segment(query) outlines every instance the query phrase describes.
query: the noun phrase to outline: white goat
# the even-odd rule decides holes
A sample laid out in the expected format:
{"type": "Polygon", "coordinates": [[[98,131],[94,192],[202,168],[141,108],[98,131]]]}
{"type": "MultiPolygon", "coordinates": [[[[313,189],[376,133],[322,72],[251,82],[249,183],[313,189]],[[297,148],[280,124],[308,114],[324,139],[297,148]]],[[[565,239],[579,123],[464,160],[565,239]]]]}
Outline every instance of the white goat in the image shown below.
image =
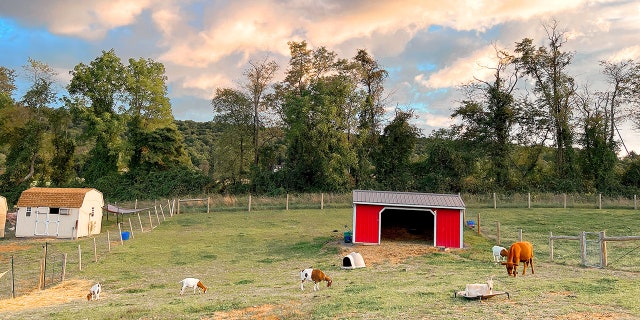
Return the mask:
{"type": "Polygon", "coordinates": [[[508,252],[506,248],[499,246],[493,246],[492,250],[495,264],[496,263],[498,263],[502,262],[503,258],[508,256],[508,252]]]}
{"type": "Polygon", "coordinates": [[[493,293],[493,277],[492,275],[489,279],[488,277],[487,283],[479,284],[467,284],[465,290],[465,296],[468,297],[476,297],[480,296],[489,295],[493,293]]]}
{"type": "Polygon", "coordinates": [[[91,287],[90,290],[89,294],[87,296],[87,300],[98,300],[101,292],[101,284],[99,283],[97,283],[91,287]]]}
{"type": "Polygon", "coordinates": [[[196,292],[196,290],[200,291],[201,288],[204,294],[205,293],[207,292],[207,287],[203,285],[203,284],[199,279],[193,278],[186,278],[180,281],[181,284],[182,282],[182,288],[179,295],[183,295],[185,289],[188,288],[193,288],[194,295],[196,292]]]}

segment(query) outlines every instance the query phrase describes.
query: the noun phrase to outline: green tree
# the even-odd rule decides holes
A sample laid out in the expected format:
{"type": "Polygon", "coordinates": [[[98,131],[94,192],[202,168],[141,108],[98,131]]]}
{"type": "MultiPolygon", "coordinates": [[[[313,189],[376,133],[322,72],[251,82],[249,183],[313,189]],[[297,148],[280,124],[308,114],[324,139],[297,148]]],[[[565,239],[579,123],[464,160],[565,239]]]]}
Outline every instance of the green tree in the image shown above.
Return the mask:
{"type": "Polygon", "coordinates": [[[360,49],[353,59],[358,81],[363,99],[361,105],[358,109],[358,141],[356,142],[357,158],[357,166],[354,175],[356,179],[356,186],[361,187],[370,187],[373,182],[373,173],[375,169],[373,165],[373,158],[378,147],[378,139],[380,132],[384,107],[383,95],[384,91],[384,81],[388,76],[388,72],[380,67],[379,63],[364,49],[360,49]]]}
{"type": "Polygon", "coordinates": [[[245,70],[244,74],[246,81],[243,86],[246,90],[247,96],[251,101],[251,105],[253,110],[253,136],[254,158],[254,165],[258,167],[259,161],[259,150],[260,146],[259,139],[261,129],[264,125],[263,112],[270,107],[265,96],[269,93],[268,90],[271,86],[276,72],[279,68],[276,61],[264,59],[260,61],[249,61],[249,67],[245,70]]]}
{"type": "Polygon", "coordinates": [[[378,151],[375,158],[376,176],[378,183],[386,190],[407,191],[411,191],[415,186],[412,169],[412,157],[414,154],[416,143],[420,135],[420,130],[408,122],[413,116],[413,111],[404,111],[396,109],[394,119],[383,129],[383,133],[380,137],[380,143],[378,151]]]}
{"type": "Polygon", "coordinates": [[[554,143],[556,150],[555,171],[560,184],[558,187],[564,191],[568,189],[575,189],[576,170],[573,146],[574,134],[570,124],[573,110],[572,99],[576,91],[574,80],[567,72],[573,58],[574,54],[570,52],[565,52],[561,50],[567,39],[564,33],[558,30],[556,20],[544,27],[547,33],[548,47],[535,47],[532,39],[526,38],[516,44],[516,51],[520,56],[514,61],[526,75],[530,76],[535,85],[536,106],[545,110],[551,122],[554,135],[554,143]]]}
{"type": "Polygon", "coordinates": [[[102,51],[102,54],[87,65],[83,63],[76,65],[70,73],[72,77],[67,89],[70,94],[77,99],[74,105],[74,114],[79,116],[87,122],[87,135],[92,138],[94,145],[85,164],[84,177],[88,182],[95,181],[101,177],[116,174],[122,150],[122,135],[124,128],[123,118],[117,112],[118,104],[123,98],[126,76],[126,69],[113,49],[109,51],[102,51]]]}
{"type": "Polygon", "coordinates": [[[286,181],[288,189],[304,191],[311,190],[348,190],[353,184],[349,171],[355,164],[355,155],[350,147],[347,134],[348,123],[344,111],[355,89],[355,85],[342,69],[347,65],[344,61],[337,59],[337,55],[323,47],[314,50],[308,49],[306,43],[289,42],[291,54],[290,65],[284,81],[277,87],[281,114],[285,127],[285,138],[287,153],[285,164],[286,181]]]}
{"type": "Polygon", "coordinates": [[[188,167],[191,163],[184,149],[183,141],[180,133],[175,125],[167,92],[165,69],[163,64],[152,60],[141,58],[137,60],[129,59],[124,87],[128,119],[127,128],[127,144],[131,154],[129,161],[129,170],[134,171],[141,171],[142,174],[158,170],[167,170],[175,166],[184,165],[188,167]]]}
{"type": "MultiPolygon", "coordinates": [[[[17,125],[15,124],[10,132],[8,141],[10,145],[7,160],[8,165],[5,179],[11,185],[15,186],[31,181],[38,175],[41,183],[49,181],[48,169],[50,154],[46,149],[49,137],[47,133],[49,128],[48,116],[49,110],[47,105],[55,101],[56,94],[54,90],[54,83],[55,71],[45,63],[29,58],[27,65],[23,66],[24,76],[31,85],[22,98],[19,106],[12,110],[22,116],[17,125]]],[[[11,89],[10,85],[5,87],[11,89]]]]}
{"type": "Polygon", "coordinates": [[[512,141],[512,130],[517,118],[517,109],[514,103],[513,92],[517,84],[517,70],[510,69],[514,57],[504,51],[496,49],[497,61],[496,66],[491,68],[494,72],[494,76],[492,82],[477,79],[474,83],[465,86],[467,98],[462,101],[462,106],[455,110],[451,116],[461,118],[462,124],[455,127],[460,133],[462,138],[471,142],[478,148],[481,154],[487,154],[491,163],[491,171],[489,175],[489,181],[494,187],[507,188],[510,182],[509,173],[509,159],[512,141]]]}
{"type": "Polygon", "coordinates": [[[222,130],[219,140],[215,147],[214,165],[216,178],[230,182],[233,184],[239,183],[244,178],[248,178],[248,174],[249,170],[247,158],[252,149],[249,146],[251,139],[253,119],[253,109],[251,99],[241,91],[228,88],[223,89],[217,89],[211,103],[215,113],[213,122],[221,126],[222,130]]]}

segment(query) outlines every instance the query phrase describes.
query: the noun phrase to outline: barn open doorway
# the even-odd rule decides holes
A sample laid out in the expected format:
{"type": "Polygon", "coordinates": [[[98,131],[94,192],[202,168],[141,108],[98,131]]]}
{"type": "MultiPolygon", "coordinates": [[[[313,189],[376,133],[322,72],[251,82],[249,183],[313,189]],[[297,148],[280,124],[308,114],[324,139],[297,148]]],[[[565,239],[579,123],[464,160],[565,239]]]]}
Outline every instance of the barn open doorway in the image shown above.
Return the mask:
{"type": "Polygon", "coordinates": [[[429,210],[406,209],[400,208],[385,208],[381,213],[381,240],[395,240],[424,242],[430,245],[434,245],[434,224],[435,217],[433,213],[429,210]]]}

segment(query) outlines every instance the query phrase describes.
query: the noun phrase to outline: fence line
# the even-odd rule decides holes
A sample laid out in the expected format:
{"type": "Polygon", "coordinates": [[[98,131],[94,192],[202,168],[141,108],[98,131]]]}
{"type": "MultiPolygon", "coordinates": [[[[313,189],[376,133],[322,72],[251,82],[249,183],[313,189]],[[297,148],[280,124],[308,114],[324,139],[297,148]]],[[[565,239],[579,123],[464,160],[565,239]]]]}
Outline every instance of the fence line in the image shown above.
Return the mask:
{"type": "MultiPolygon", "coordinates": [[[[640,240],[640,236],[615,236],[607,237],[605,231],[601,231],[597,233],[583,231],[577,236],[554,236],[550,231],[549,238],[550,260],[554,262],[554,240],[576,240],[580,241],[580,250],[581,264],[584,266],[594,266],[602,268],[605,268],[609,266],[607,242],[636,241],[640,240]],[[597,243],[597,247],[599,262],[598,264],[592,265],[588,263],[589,259],[588,244],[588,234],[598,234],[597,243]]],[[[622,258],[639,247],[637,247],[619,258],[622,258]]]]}
{"type": "Polygon", "coordinates": [[[108,227],[103,226],[102,232],[99,234],[72,240],[64,239],[57,239],[45,240],[40,248],[37,244],[28,249],[14,251],[10,257],[6,257],[0,254],[0,299],[17,297],[33,291],[45,289],[64,281],[70,273],[81,273],[88,267],[107,257],[111,252],[113,246],[126,245],[127,241],[133,241],[133,234],[150,232],[167,219],[164,215],[160,215],[171,203],[163,208],[154,208],[154,215],[149,208],[145,214],[149,219],[141,219],[139,225],[132,224],[131,214],[121,214],[123,219],[119,222],[114,222],[108,227]],[[113,237],[113,231],[118,232],[119,236],[113,237]],[[130,238],[126,238],[125,233],[130,234],[130,238]],[[124,219],[125,215],[129,215],[128,219],[124,219]],[[7,271],[3,276],[3,271],[7,271]]]}

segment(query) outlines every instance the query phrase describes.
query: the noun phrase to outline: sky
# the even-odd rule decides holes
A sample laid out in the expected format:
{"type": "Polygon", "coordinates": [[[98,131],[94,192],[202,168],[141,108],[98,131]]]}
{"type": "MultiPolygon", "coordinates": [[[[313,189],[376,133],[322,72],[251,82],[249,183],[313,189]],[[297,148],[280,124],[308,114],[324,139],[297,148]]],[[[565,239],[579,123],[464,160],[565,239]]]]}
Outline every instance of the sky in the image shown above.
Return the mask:
{"type": "MultiPolygon", "coordinates": [[[[353,58],[359,49],[366,49],[390,75],[385,83],[389,120],[395,108],[414,110],[416,117],[413,122],[426,137],[435,129],[447,127],[456,121],[449,116],[460,105],[461,93],[459,86],[475,78],[488,80],[492,73],[482,66],[492,65],[496,47],[513,52],[515,43],[530,37],[536,46],[545,46],[547,37],[543,26],[555,21],[568,40],[562,49],[576,53],[569,71],[581,87],[587,85],[594,90],[607,89],[598,61],[640,60],[640,2],[636,0],[542,0],[534,1],[468,0],[464,1],[408,0],[385,1],[381,0],[267,0],[263,1],[235,0],[202,1],[194,0],[2,0],[0,4],[0,65],[20,72],[30,58],[46,63],[58,72],[59,95],[66,95],[64,88],[70,81],[69,71],[79,63],[88,63],[112,48],[126,65],[129,58],[147,58],[163,63],[166,69],[168,92],[174,116],[178,120],[211,121],[214,114],[210,102],[216,88],[238,87],[249,61],[274,60],[281,66],[277,80],[283,79],[289,59],[288,41],[306,41],[310,48],[326,47],[342,58],[353,58]]],[[[640,131],[634,130],[631,123],[624,123],[619,131],[626,148],[640,154],[640,131]]],[[[18,80],[18,96],[27,89],[18,80]]]]}

